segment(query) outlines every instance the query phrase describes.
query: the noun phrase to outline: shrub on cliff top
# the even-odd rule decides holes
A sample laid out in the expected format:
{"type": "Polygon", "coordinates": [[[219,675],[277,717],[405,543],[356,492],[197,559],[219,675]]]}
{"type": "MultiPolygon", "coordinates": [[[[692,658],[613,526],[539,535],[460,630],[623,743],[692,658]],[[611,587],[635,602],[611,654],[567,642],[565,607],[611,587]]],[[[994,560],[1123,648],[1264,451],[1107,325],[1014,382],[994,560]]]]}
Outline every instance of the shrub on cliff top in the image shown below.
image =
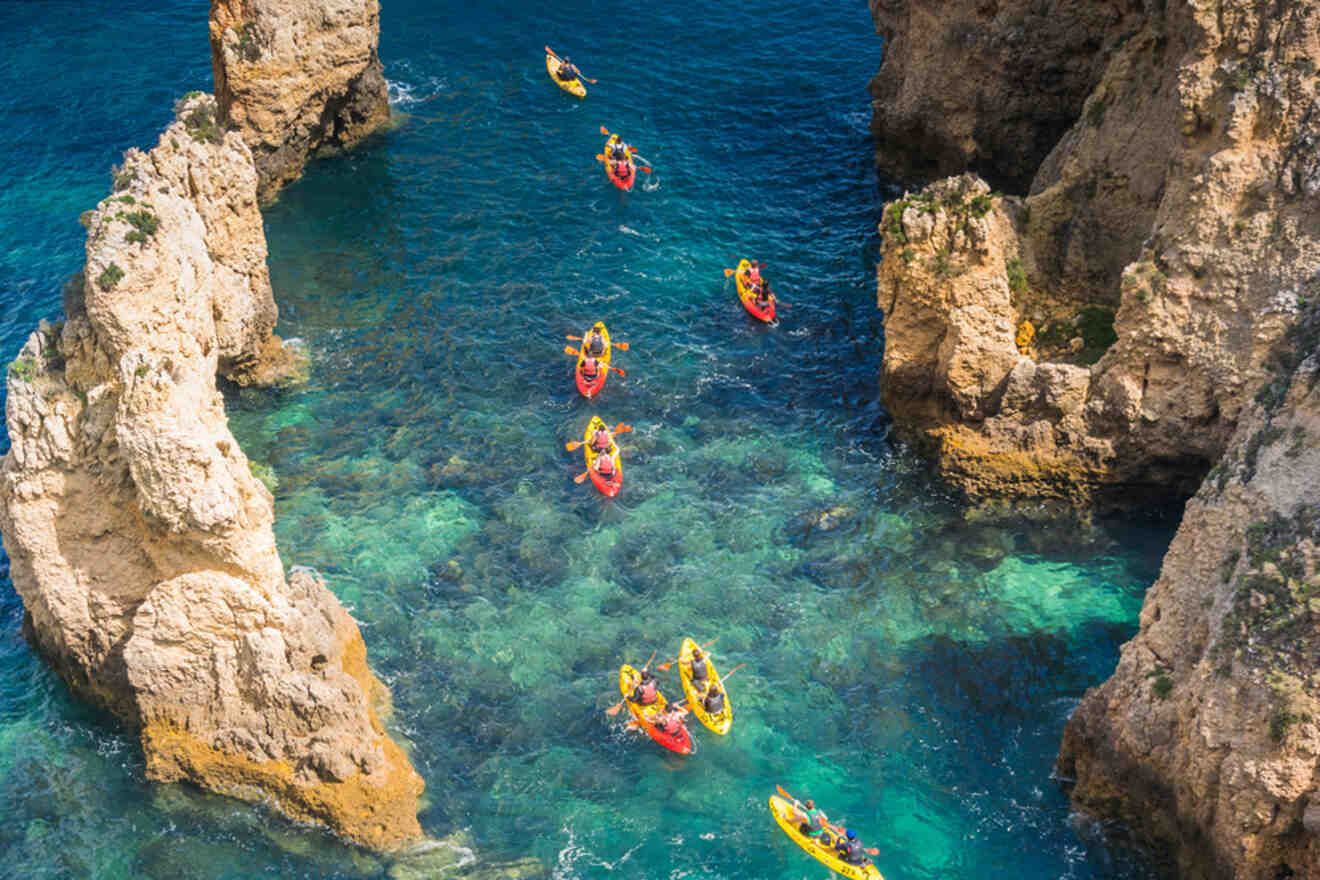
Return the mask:
{"type": "Polygon", "coordinates": [[[159,225],[159,219],[153,214],[146,210],[141,210],[131,213],[120,213],[115,217],[135,227],[125,234],[125,240],[131,243],[145,243],[156,231],[159,225]]]}
{"type": "Polygon", "coordinates": [[[216,119],[214,105],[207,103],[195,107],[182,116],[182,120],[188,133],[196,142],[218,144],[223,140],[223,133],[216,119]]]}

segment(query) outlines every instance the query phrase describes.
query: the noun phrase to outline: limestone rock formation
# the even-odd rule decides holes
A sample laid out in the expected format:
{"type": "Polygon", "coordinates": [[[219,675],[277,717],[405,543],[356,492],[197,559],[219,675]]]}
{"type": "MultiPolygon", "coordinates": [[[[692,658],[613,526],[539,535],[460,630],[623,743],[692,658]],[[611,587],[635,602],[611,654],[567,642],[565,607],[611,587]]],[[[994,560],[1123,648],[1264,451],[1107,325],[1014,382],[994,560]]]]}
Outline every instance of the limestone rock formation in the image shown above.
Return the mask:
{"type": "Polygon", "coordinates": [[[252,151],[259,177],[258,198],[269,202],[283,185],[300,177],[308,157],[319,151],[347,149],[387,123],[390,117],[387,86],[377,51],[379,35],[379,0],[212,0],[209,25],[214,85],[223,123],[237,128],[252,151]]]}
{"type": "Polygon", "coordinates": [[[1066,728],[1059,763],[1060,776],[1075,780],[1074,799],[1086,809],[1123,818],[1135,831],[1176,851],[1181,876],[1267,880],[1320,877],[1320,537],[1320,309],[1312,304],[1306,317],[1289,335],[1290,363],[1310,352],[1295,373],[1284,366],[1243,414],[1227,453],[1192,500],[1142,611],[1140,633],[1124,647],[1114,676],[1088,693],[1066,728]]]}
{"type": "MultiPolygon", "coordinates": [[[[999,493],[1090,500],[1158,489],[1185,496],[1224,449],[1245,403],[1264,378],[1267,354],[1296,316],[1296,304],[1315,283],[1320,261],[1320,110],[1314,75],[1320,64],[1320,7],[1291,4],[1281,16],[1264,0],[1232,0],[1213,9],[1184,2],[1154,5],[1113,20],[1091,59],[1103,68],[1079,118],[1042,162],[1026,198],[992,197],[983,183],[941,184],[887,206],[879,297],[886,314],[885,395],[900,432],[929,449],[948,478],[976,496],[999,493]],[[967,204],[980,196],[979,216],[969,219],[967,204]],[[985,239],[971,235],[982,226],[997,231],[985,239]],[[1030,363],[1012,364],[1013,348],[1030,363]]],[[[978,15],[990,35],[1023,20],[1025,4],[954,12],[932,2],[899,4],[914,23],[978,15]]],[[[993,90],[982,105],[970,105],[960,126],[1012,139],[1022,118],[998,119],[1003,106],[1029,102],[1029,93],[1011,99],[993,90]]],[[[909,48],[903,82],[891,86],[916,107],[948,99],[932,57],[915,69],[909,48]]],[[[1012,90],[1012,78],[1000,76],[985,87],[1012,90]]],[[[1032,124],[1043,132],[1052,124],[1043,112],[1032,124]]],[[[936,116],[932,138],[953,122],[936,116]]],[[[910,37],[894,36],[896,53],[910,37]]]]}
{"type": "Polygon", "coordinates": [[[77,694],[107,709],[141,732],[150,778],[189,781],[214,791],[271,804],[296,819],[323,822],[350,840],[381,849],[421,836],[415,813],[422,782],[372,709],[385,692],[368,668],[359,629],[318,577],[306,570],[286,579],[272,532],[272,500],[229,431],[215,375],[257,361],[275,321],[252,155],[239,135],[218,130],[212,97],[198,94],[182,101],[177,117],[150,152],[128,151],[111,193],[82,218],[88,229],[86,270],[66,290],[65,322],[35,331],[8,370],[7,426],[12,448],[0,463],[0,525],[14,583],[24,603],[26,633],[77,694]]]}

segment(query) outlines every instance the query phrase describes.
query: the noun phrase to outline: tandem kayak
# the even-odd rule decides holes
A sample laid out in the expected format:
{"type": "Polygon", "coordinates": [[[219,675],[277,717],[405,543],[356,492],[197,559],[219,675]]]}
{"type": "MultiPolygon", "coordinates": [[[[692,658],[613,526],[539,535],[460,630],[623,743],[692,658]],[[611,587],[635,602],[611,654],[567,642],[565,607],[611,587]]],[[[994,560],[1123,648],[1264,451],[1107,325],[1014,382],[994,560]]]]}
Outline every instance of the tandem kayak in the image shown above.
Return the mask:
{"type": "Polygon", "coordinates": [[[591,440],[598,428],[608,428],[599,416],[593,416],[585,430],[583,448],[587,468],[593,485],[607,497],[615,497],[621,489],[622,475],[620,453],[611,433],[610,449],[605,453],[598,453],[592,449],[591,440]],[[614,467],[613,480],[607,481],[596,471],[596,460],[600,454],[612,455],[614,467]]]}
{"type": "Polygon", "coordinates": [[[705,690],[697,691],[692,682],[691,675],[691,661],[693,650],[699,648],[691,638],[685,638],[682,644],[679,657],[679,669],[682,686],[690,711],[710,730],[721,735],[727,734],[732,724],[732,711],[731,702],[718,674],[708,653],[704,653],[710,686],[724,691],[725,699],[723,708],[717,715],[711,715],[705,709],[702,700],[705,690]]]}
{"type": "Polygon", "coordinates": [[[834,847],[834,836],[829,830],[823,831],[819,838],[811,838],[801,832],[795,808],[792,802],[776,795],[770,795],[769,800],[770,810],[783,831],[798,845],[832,870],[852,880],[885,880],[880,871],[869,861],[861,865],[852,865],[840,858],[834,847]]]}
{"type": "Polygon", "coordinates": [[[560,60],[557,56],[547,53],[546,58],[546,67],[550,76],[562,90],[578,97],[586,97],[587,91],[581,81],[576,77],[566,80],[560,78],[557,72],[560,65],[560,60]]]}
{"type": "Polygon", "coordinates": [[[656,743],[678,754],[691,754],[691,740],[685,725],[681,725],[678,734],[670,736],[655,726],[652,721],[666,710],[667,703],[663,695],[657,691],[657,701],[649,706],[642,706],[628,698],[641,679],[640,673],[629,665],[625,664],[620,669],[619,685],[622,696],[635,720],[656,743]]]}
{"type": "MultiPolygon", "coordinates": [[[[636,166],[633,160],[631,150],[629,150],[626,167],[623,172],[616,172],[612,161],[607,158],[604,161],[606,173],[615,186],[625,191],[631,190],[635,182],[636,176],[636,166]]],[[[603,155],[609,157],[611,146],[620,140],[618,134],[611,134],[605,145],[603,155]]]]}
{"type": "Polygon", "coordinates": [[[590,398],[597,394],[603,389],[609,370],[612,351],[609,334],[603,322],[596,322],[590,330],[583,334],[583,342],[575,368],[575,375],[576,387],[583,396],[590,398]],[[587,340],[591,335],[591,330],[598,330],[601,334],[605,344],[604,354],[597,358],[598,370],[596,378],[592,381],[588,381],[583,374],[582,370],[587,354],[587,340]]]}
{"type": "Polygon", "coordinates": [[[775,303],[772,297],[767,306],[763,308],[757,305],[755,298],[755,292],[749,285],[745,279],[751,267],[750,261],[744,259],[739,262],[735,274],[735,279],[740,300],[750,314],[766,323],[773,321],[775,316],[775,303]]]}

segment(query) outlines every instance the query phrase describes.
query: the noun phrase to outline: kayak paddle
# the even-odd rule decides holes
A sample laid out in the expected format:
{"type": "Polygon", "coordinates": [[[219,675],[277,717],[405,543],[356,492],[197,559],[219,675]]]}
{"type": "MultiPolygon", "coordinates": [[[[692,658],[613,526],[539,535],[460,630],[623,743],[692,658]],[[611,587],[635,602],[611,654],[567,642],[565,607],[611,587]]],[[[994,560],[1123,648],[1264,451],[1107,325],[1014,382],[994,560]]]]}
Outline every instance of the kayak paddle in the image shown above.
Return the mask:
{"type": "MultiPolygon", "coordinates": [[[[661,671],[666,671],[676,662],[682,658],[675,658],[675,660],[666,662],[658,665],[657,669],[661,671]]],[[[704,649],[715,643],[719,639],[719,635],[715,638],[699,647],[704,649]]]]}
{"type": "MultiPolygon", "coordinates": [[[[626,342],[611,342],[609,347],[616,348],[621,351],[625,351],[629,350],[629,344],[626,342]]],[[[566,339],[570,341],[584,341],[583,337],[579,337],[572,335],[566,335],[566,339]]]]}

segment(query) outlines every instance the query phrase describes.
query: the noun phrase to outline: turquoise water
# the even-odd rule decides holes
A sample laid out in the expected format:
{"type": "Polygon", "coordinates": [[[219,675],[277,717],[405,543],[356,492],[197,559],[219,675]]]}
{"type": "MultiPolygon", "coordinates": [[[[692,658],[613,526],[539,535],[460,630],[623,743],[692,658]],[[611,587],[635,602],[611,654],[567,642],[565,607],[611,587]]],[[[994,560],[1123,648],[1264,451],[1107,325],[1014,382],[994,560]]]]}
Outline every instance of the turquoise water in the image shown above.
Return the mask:
{"type": "MultiPolygon", "coordinates": [[[[318,163],[265,215],[283,336],[302,338],[315,358],[310,383],[292,392],[230,392],[231,425],[250,457],[275,472],[277,531],[286,563],[316,566],[362,624],[373,666],[394,688],[396,723],[429,787],[422,825],[435,836],[466,828],[484,856],[538,855],[557,878],[821,878],[828,873],[776,830],[764,801],[779,783],[858,829],[889,880],[989,877],[1009,865],[1019,878],[1152,878],[1155,869],[1100,828],[1074,821],[1050,769],[1063,723],[1084,690],[1109,674],[1172,532],[1168,521],[1106,522],[1087,532],[1066,523],[975,522],[907,452],[890,444],[876,386],[884,338],[872,280],[880,203],[898,189],[871,171],[866,84],[881,56],[865,4],[764,0],[718,8],[686,0],[626,12],[626,22],[592,19],[588,4],[459,6],[399,0],[385,4],[381,52],[402,124],[351,155],[318,163]],[[737,721],[727,739],[695,729],[696,754],[675,758],[607,717],[620,664],[675,651],[684,635],[715,643],[720,669],[746,663],[729,684],[737,721]],[[582,455],[564,451],[593,413],[624,423],[625,489],[613,502],[574,482],[582,455]],[[597,402],[575,394],[564,340],[599,318],[631,346],[597,402]],[[748,319],[720,272],[743,255],[763,259],[785,307],[773,328],[748,319]],[[612,189],[595,161],[601,124],[622,132],[656,167],[631,194],[612,189]],[[547,41],[601,81],[584,103],[558,92],[545,76],[540,48],[547,41]]],[[[18,875],[53,877],[379,876],[384,868],[316,833],[184,787],[146,785],[133,737],[71,699],[17,635],[22,608],[6,580],[0,595],[0,863],[18,875]]],[[[14,46],[0,61],[5,297],[0,332],[13,353],[39,317],[57,313],[60,284],[82,261],[77,215],[103,194],[119,150],[153,142],[175,95],[209,83],[203,4],[109,3],[0,3],[0,26],[14,46]]]]}

